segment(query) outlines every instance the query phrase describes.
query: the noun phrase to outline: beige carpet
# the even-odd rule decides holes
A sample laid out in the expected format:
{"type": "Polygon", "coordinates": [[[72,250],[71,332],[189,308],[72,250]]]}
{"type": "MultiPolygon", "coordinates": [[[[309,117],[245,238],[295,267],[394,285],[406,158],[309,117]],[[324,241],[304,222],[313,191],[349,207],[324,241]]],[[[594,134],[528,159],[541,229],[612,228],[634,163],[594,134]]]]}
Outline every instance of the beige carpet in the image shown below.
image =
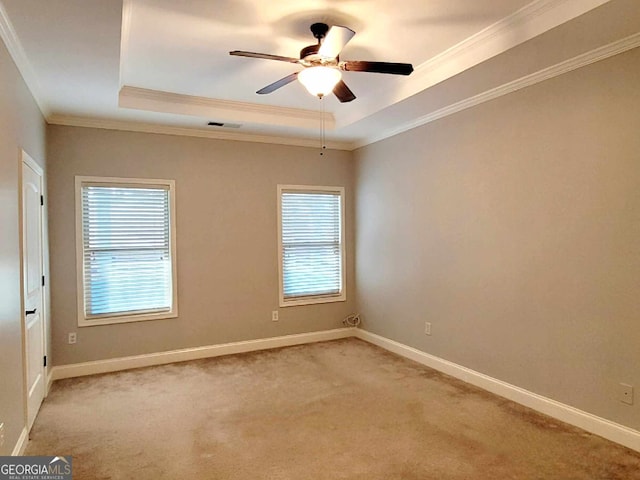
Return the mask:
{"type": "Polygon", "coordinates": [[[74,479],[368,479],[640,479],[640,454],[549,418],[355,339],[336,341],[60,381],[56,382],[38,417],[27,450],[28,455],[73,455],[74,479]]]}

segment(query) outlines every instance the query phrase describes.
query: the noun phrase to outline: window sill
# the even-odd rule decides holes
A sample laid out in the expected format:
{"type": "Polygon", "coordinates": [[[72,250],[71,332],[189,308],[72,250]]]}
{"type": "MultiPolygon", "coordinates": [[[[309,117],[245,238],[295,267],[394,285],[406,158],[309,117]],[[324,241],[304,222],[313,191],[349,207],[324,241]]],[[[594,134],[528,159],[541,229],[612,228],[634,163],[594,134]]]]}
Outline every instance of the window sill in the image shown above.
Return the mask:
{"type": "Polygon", "coordinates": [[[130,323],[144,321],[167,319],[173,318],[177,318],[178,316],[177,310],[169,312],[146,314],[132,315],[112,316],[98,317],[91,319],[87,319],[83,317],[78,317],[78,327],[87,327],[105,325],[125,323],[130,323]]]}
{"type": "Polygon", "coordinates": [[[343,294],[334,296],[312,297],[303,297],[295,299],[287,300],[280,298],[279,307],[299,306],[317,304],[328,303],[341,302],[346,301],[346,296],[343,292],[343,294]]]}

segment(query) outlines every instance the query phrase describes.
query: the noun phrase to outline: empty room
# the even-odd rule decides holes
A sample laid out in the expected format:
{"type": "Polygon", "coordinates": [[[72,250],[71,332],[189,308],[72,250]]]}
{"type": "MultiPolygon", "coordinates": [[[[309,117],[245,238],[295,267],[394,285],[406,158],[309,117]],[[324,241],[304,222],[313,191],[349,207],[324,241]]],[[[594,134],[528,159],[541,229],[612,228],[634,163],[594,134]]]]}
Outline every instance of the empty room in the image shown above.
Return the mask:
{"type": "Polygon", "coordinates": [[[446,479],[640,479],[640,2],[636,0],[438,0],[378,1],[138,0],[0,0],[0,479],[446,479]]]}

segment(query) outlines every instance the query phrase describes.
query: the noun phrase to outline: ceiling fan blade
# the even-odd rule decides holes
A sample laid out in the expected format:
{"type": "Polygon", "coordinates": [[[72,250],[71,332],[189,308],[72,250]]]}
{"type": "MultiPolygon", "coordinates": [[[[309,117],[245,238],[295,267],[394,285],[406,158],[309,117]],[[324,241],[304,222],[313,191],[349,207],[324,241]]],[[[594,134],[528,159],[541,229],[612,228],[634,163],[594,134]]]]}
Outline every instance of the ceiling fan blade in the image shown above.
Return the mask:
{"type": "Polygon", "coordinates": [[[319,55],[326,58],[336,58],[340,53],[344,47],[356,33],[352,30],[343,26],[332,26],[323,41],[318,52],[319,55]]]}
{"type": "Polygon", "coordinates": [[[299,72],[295,72],[261,89],[256,92],[258,94],[268,94],[296,80],[299,72]]]}
{"type": "Polygon", "coordinates": [[[344,62],[340,62],[339,67],[341,70],[348,71],[368,72],[389,74],[404,75],[410,75],[413,71],[413,67],[411,64],[401,63],[380,62],[360,61],[346,61],[344,62]]]}
{"type": "Polygon", "coordinates": [[[298,58],[267,54],[259,53],[244,51],[236,51],[238,50],[229,52],[230,55],[234,56],[238,56],[254,58],[273,60],[282,61],[292,63],[300,63],[298,58]]]}
{"type": "Polygon", "coordinates": [[[356,98],[356,97],[346,84],[341,79],[336,85],[333,90],[334,95],[338,98],[338,100],[342,103],[350,102],[356,98]]]}

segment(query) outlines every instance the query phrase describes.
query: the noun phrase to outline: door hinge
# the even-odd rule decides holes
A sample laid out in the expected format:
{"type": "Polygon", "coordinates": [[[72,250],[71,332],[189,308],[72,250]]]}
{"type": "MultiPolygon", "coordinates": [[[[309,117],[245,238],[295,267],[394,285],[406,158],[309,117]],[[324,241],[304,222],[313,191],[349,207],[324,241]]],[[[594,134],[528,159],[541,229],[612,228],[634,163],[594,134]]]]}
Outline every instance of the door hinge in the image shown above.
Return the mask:
{"type": "Polygon", "coordinates": [[[44,206],[44,199],[43,195],[40,195],[40,200],[41,206],[44,206]]]}
{"type": "Polygon", "coordinates": [[[45,277],[43,274],[42,279],[42,286],[45,286],[45,277]]]}
{"type": "Polygon", "coordinates": [[[43,358],[43,362],[45,367],[47,366],[47,358],[46,354],[43,358]]]}

